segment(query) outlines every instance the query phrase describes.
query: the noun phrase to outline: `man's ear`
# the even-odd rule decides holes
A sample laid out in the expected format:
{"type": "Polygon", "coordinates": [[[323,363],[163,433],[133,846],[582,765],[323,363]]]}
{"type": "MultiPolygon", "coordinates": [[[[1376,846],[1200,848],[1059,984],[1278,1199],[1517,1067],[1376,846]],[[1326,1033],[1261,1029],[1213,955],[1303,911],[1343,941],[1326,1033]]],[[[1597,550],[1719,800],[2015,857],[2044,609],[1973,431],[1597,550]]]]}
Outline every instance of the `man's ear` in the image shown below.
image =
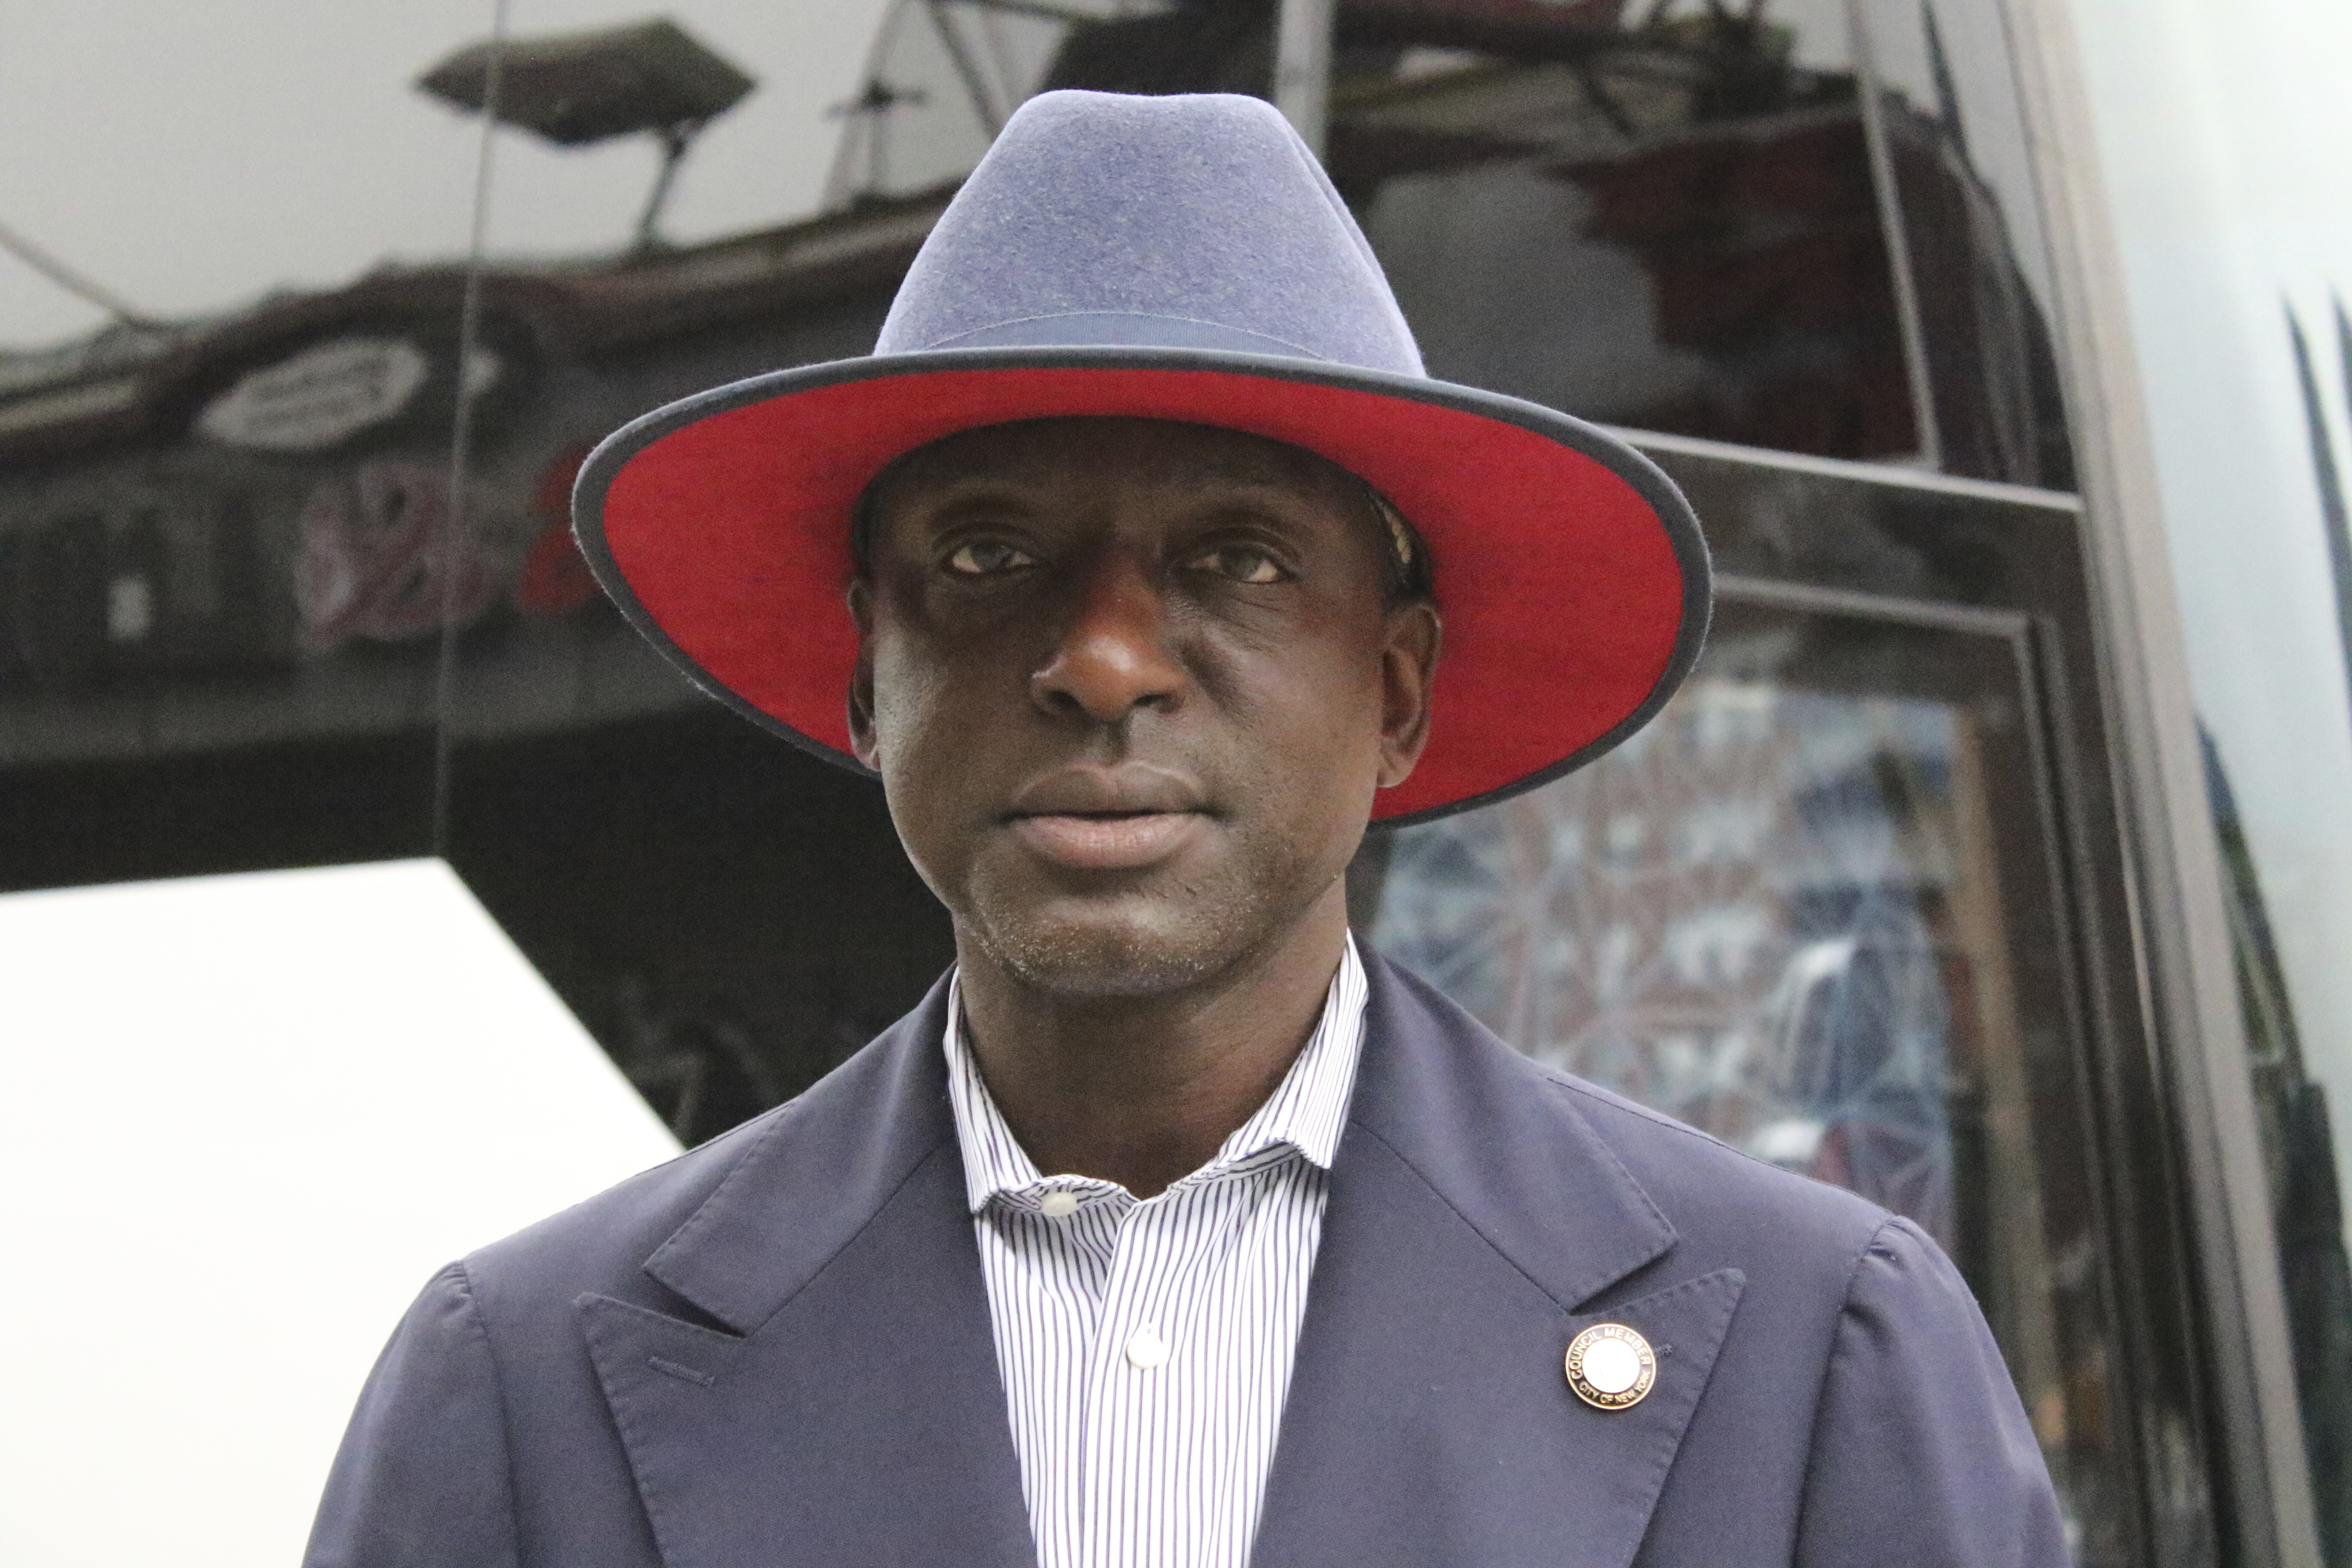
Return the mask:
{"type": "Polygon", "coordinates": [[[1377,787],[1391,789],[1410,777],[1425,745],[1431,719],[1433,681],[1443,645],[1443,621],[1434,605],[1422,599],[1390,612],[1381,655],[1383,694],[1381,764],[1377,787]]]}
{"type": "Polygon", "coordinates": [[[875,721],[872,647],[872,603],[870,584],[862,576],[852,580],[846,591],[847,605],[858,636],[857,654],[846,697],[848,727],[854,753],[862,764],[879,771],[879,746],[875,721]]]}

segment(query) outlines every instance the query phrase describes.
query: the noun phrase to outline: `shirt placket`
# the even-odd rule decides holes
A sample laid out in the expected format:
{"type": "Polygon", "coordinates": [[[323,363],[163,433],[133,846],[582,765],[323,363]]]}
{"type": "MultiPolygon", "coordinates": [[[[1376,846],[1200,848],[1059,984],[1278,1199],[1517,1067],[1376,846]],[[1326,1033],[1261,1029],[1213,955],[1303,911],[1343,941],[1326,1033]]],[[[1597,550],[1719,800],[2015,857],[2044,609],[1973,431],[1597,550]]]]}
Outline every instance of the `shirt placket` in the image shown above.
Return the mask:
{"type": "MultiPolygon", "coordinates": [[[[1061,1306],[1040,1316],[1063,1336],[1061,1350],[1053,1356],[1074,1373],[1067,1382],[1048,1375],[1044,1385],[1071,1389],[1076,1407],[1066,1412],[1066,1439],[1047,1449],[1052,1457],[1032,1505],[1042,1514],[1034,1522],[1042,1568],[1075,1568],[1086,1560],[1087,1475],[1086,1447],[1097,1419],[1091,1359],[1098,1340],[1121,1217],[1136,1202],[1129,1194],[1104,1183],[1063,1189],[1080,1202],[1075,1212],[1031,1211],[1042,1242],[1055,1232],[1066,1241],[1058,1268],[1044,1265],[1053,1249],[1040,1251],[1030,1287],[1061,1306]]],[[[1024,1461],[1033,1463],[1045,1455],[1030,1455],[1024,1461]]]]}
{"type": "Polygon", "coordinates": [[[1086,1568],[1108,1568],[1141,1560],[1136,1553],[1148,1546],[1150,1504],[1158,1494],[1171,1384],[1189,1373],[1177,1363],[1181,1337],[1172,1292],[1180,1288],[1191,1261],[1186,1253],[1195,1193],[1172,1189],[1156,1201],[1132,1204],[1119,1218],[1116,1244],[1089,1355],[1082,1483],[1086,1568]]]}

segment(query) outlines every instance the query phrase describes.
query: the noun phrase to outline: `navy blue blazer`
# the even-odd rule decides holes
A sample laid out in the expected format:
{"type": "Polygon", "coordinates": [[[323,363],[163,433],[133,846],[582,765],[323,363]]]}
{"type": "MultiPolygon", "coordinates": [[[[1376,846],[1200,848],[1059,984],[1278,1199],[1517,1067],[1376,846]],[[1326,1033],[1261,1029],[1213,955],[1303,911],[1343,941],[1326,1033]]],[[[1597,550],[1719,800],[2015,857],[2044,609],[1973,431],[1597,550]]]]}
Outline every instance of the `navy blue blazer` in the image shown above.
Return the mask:
{"type": "MultiPolygon", "coordinates": [[[[1855,1196],[1759,1163],[1664,1117],[1522,1058],[1419,981],[1370,955],[1367,1034],[1253,1561],[1259,1567],[2040,1568],[2066,1562],[2057,1502],[2009,1376],[1968,1289],[1927,1236],[1855,1196]],[[1564,1381],[1563,1352],[1580,1328],[1609,1320],[1636,1327],[1659,1355],[1654,1391],[1619,1413],[1587,1407],[1564,1381]]],[[[765,1568],[769,1565],[1029,1565],[1034,1562],[944,1079],[942,984],[922,1006],[793,1103],[447,1268],[416,1300],[367,1384],[326,1491],[306,1560],[311,1568],[765,1568]]]]}

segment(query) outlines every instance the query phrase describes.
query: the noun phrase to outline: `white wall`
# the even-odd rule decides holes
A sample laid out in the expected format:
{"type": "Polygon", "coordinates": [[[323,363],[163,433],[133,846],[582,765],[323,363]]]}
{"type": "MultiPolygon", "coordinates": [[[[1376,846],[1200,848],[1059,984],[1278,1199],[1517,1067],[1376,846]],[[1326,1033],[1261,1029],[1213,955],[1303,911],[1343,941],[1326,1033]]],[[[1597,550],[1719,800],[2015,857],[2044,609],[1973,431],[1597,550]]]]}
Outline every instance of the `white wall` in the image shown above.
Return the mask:
{"type": "Polygon", "coordinates": [[[453,874],[436,860],[0,896],[0,1556],[12,1568],[250,1568],[296,1563],[341,1427],[378,1348],[414,1293],[439,1265],[676,1152],[670,1137],[453,874]]]}

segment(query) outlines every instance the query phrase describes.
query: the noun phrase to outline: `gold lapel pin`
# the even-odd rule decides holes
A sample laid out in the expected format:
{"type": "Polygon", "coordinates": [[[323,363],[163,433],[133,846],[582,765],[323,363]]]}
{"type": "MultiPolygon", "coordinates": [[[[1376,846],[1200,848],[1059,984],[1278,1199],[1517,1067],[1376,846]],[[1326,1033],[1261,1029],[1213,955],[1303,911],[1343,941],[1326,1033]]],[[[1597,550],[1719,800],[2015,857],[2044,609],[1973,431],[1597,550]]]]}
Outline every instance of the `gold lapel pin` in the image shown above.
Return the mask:
{"type": "Polygon", "coordinates": [[[1646,1396],[1655,1381],[1656,1357],[1649,1342],[1637,1331],[1622,1324],[1605,1322],[1592,1325],[1576,1335],[1568,1347],[1565,1362],[1567,1380],[1574,1393],[1588,1405],[1603,1411],[1620,1411],[1632,1407],[1646,1396]]]}

